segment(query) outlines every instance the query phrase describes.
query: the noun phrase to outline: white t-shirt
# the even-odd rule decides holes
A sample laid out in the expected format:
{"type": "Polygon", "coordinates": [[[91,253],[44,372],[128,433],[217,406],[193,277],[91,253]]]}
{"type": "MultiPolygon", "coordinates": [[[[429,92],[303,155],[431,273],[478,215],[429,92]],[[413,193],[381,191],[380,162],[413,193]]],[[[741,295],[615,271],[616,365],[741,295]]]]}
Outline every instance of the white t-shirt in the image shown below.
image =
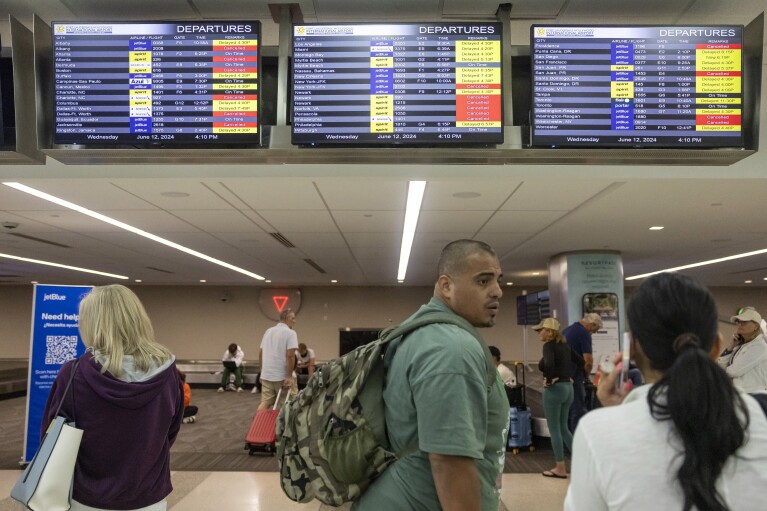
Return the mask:
{"type": "Polygon", "coordinates": [[[497,369],[505,386],[506,385],[512,386],[516,384],[515,374],[506,366],[503,364],[498,364],[497,369]]]}
{"type": "Polygon", "coordinates": [[[309,363],[311,359],[315,358],[315,353],[313,349],[309,348],[307,348],[305,357],[304,355],[303,357],[299,352],[300,351],[296,351],[296,355],[297,361],[298,363],[299,361],[304,364],[308,364],[309,363]]]}
{"type": "MultiPolygon", "coordinates": [[[[682,510],[683,495],[675,477],[682,459],[676,455],[681,450],[680,441],[673,436],[671,420],[659,421],[651,417],[647,398],[651,384],[635,388],[621,405],[591,411],[580,420],[574,439],[571,479],[564,505],[564,511],[617,511],[682,510]]],[[[756,400],[745,394],[741,394],[747,404],[750,420],[746,442],[726,463],[717,483],[717,488],[731,511],[762,511],[765,507],[763,496],[767,483],[767,417],[756,400]]]]}
{"type": "Polygon", "coordinates": [[[262,356],[261,379],[267,381],[276,382],[285,380],[287,373],[287,350],[298,348],[298,341],[296,332],[291,329],[287,324],[281,322],[265,331],[261,344],[262,356]]]}

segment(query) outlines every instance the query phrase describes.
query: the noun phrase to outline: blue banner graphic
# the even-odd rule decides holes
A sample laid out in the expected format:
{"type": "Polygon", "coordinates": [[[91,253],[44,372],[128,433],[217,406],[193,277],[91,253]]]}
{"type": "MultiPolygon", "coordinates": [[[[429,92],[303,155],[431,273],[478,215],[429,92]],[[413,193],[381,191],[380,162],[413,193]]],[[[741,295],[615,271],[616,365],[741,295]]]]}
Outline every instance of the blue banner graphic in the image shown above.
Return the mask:
{"type": "Polygon", "coordinates": [[[27,417],[25,428],[24,461],[29,462],[34,456],[40,444],[40,428],[45,407],[52,385],[62,365],[84,353],[85,347],[79,335],[78,326],[80,300],[91,290],[93,286],[69,286],[35,285],[33,301],[32,327],[29,366],[27,404],[27,417]]]}

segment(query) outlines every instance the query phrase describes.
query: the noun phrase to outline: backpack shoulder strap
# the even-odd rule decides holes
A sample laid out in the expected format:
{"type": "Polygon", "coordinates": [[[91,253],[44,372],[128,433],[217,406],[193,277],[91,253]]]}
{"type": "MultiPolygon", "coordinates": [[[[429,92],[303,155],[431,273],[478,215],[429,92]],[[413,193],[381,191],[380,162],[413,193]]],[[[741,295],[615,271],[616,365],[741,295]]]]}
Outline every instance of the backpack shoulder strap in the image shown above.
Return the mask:
{"type": "Polygon", "coordinates": [[[453,313],[436,311],[427,313],[412,320],[404,322],[398,326],[383,331],[381,336],[383,341],[388,343],[393,340],[401,337],[403,343],[407,335],[420,328],[428,325],[440,323],[447,324],[451,324],[459,327],[471,334],[480,345],[485,354],[486,370],[486,384],[488,393],[495,382],[497,371],[486,343],[476,330],[476,328],[463,318],[453,313]]]}

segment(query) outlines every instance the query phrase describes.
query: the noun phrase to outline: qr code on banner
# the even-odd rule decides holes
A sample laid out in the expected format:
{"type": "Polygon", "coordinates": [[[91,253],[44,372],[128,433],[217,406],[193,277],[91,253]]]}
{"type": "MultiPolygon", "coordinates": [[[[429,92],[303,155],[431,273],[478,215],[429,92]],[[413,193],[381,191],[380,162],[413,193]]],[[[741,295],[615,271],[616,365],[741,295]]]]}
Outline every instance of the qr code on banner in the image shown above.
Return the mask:
{"type": "Polygon", "coordinates": [[[76,356],[78,336],[46,336],[46,349],[45,364],[52,365],[62,364],[77,357],[76,356]]]}

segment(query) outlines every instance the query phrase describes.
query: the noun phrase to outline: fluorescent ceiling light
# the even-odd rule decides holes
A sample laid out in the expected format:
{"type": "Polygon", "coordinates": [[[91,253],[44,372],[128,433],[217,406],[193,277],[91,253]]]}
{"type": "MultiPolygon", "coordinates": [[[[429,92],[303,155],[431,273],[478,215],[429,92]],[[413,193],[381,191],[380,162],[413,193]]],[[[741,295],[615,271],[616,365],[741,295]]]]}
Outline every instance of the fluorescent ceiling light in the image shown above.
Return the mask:
{"type": "MultiPolygon", "coordinates": [[[[0,253],[0,257],[49,266],[89,273],[125,280],[129,279],[129,277],[125,276],[102,272],[94,270],[72,266],[51,262],[21,257],[8,254],[0,253]]],[[[32,283],[36,283],[34,280],[32,283]]]]}
{"type": "Polygon", "coordinates": [[[408,193],[400,256],[397,278],[398,281],[404,281],[414,238],[423,197],[425,191],[426,181],[410,181],[408,193]]]}
{"type": "Polygon", "coordinates": [[[137,228],[62,199],[16,182],[6,182],[2,184],[75,211],[149,239],[175,249],[246,275],[259,280],[264,280],[264,277],[220,260],[206,255],[150,233],[137,228]]]}
{"type": "Polygon", "coordinates": [[[633,280],[645,278],[660,273],[671,272],[708,265],[743,258],[767,253],[767,249],[762,249],[760,250],[738,254],[721,258],[704,261],[676,267],[660,270],[653,272],[628,277],[624,280],[633,280]]]}

